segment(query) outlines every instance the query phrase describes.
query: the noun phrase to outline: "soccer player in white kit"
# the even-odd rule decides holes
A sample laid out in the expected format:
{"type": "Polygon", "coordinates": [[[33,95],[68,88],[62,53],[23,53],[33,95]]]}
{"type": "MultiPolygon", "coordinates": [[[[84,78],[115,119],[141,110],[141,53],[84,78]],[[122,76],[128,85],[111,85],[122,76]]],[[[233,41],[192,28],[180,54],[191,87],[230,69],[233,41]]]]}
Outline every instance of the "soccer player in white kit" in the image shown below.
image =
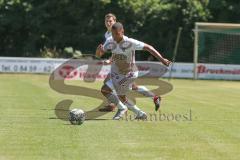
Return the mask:
{"type": "Polygon", "coordinates": [[[120,119],[128,109],[132,111],[136,114],[136,118],[145,119],[147,115],[142,111],[133,103],[127,99],[126,94],[131,88],[134,81],[138,76],[138,72],[135,63],[135,50],[145,50],[149,52],[159,60],[165,65],[167,66],[172,62],[162,57],[162,55],[151,46],[137,40],[124,36],[124,32],[123,25],[117,22],[112,25],[112,37],[109,37],[103,45],[99,45],[96,52],[97,55],[102,55],[108,51],[112,53],[112,62],[111,66],[110,79],[106,83],[104,90],[109,93],[109,99],[110,99],[117,104],[118,110],[113,119],[116,120],[120,119]],[[117,99],[114,95],[113,91],[118,95],[117,99]]]}
{"type": "MultiPolygon", "coordinates": [[[[159,109],[160,105],[160,99],[161,97],[156,95],[150,91],[144,86],[139,86],[135,84],[137,83],[132,83],[131,89],[147,97],[150,97],[153,101],[155,105],[155,110],[157,111],[159,109]]],[[[111,28],[112,26],[116,21],[116,16],[114,14],[110,13],[109,13],[105,15],[105,25],[107,29],[107,30],[104,36],[105,36],[105,40],[110,37],[112,36],[111,28]]],[[[115,107],[114,103],[109,102],[111,103],[103,109],[100,109],[100,111],[112,111],[115,107]]],[[[103,95],[107,98],[108,98],[106,93],[105,92],[104,88],[103,90],[101,90],[103,95]]],[[[109,78],[109,76],[104,80],[104,84],[106,83],[109,78]]],[[[105,63],[110,63],[110,60],[106,60],[105,63]]],[[[99,56],[103,56],[101,55],[96,55],[99,56]]]]}

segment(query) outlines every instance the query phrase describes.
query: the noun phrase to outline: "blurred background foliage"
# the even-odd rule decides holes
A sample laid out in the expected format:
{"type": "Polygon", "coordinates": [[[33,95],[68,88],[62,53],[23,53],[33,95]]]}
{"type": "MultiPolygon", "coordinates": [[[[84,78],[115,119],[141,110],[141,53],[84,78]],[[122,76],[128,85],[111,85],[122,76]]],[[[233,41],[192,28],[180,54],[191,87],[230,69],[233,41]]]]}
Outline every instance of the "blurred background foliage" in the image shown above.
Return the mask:
{"type": "MultiPolygon", "coordinates": [[[[198,21],[207,22],[224,22],[239,23],[240,11],[240,1],[232,0],[180,0],[176,1],[172,0],[49,0],[0,0],[0,56],[49,57],[69,57],[76,53],[91,54],[95,53],[96,46],[104,41],[104,34],[106,30],[104,24],[104,14],[111,12],[117,15],[118,21],[122,22],[125,26],[125,34],[130,37],[143,41],[152,45],[169,58],[171,58],[176,38],[178,27],[184,27],[180,41],[177,61],[186,62],[192,62],[193,52],[193,31],[194,23],[198,21]],[[68,51],[71,47],[71,52],[68,51]]],[[[139,54],[138,58],[143,60],[147,58],[145,54],[139,54]]]]}

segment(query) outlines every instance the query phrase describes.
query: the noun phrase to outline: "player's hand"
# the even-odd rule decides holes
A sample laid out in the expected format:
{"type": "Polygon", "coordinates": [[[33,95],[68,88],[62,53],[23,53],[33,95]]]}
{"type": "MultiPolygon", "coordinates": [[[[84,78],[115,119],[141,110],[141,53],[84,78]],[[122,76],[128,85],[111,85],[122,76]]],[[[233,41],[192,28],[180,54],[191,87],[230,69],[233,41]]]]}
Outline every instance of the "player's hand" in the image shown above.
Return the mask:
{"type": "Polygon", "coordinates": [[[108,59],[109,60],[106,60],[100,61],[95,64],[99,65],[109,65],[113,62],[112,61],[108,59]]]}
{"type": "Polygon", "coordinates": [[[102,44],[101,44],[97,47],[96,54],[97,57],[102,57],[100,56],[104,55],[104,49],[102,44]]]}
{"type": "Polygon", "coordinates": [[[167,59],[164,58],[161,60],[164,65],[169,66],[172,62],[167,59]]]}
{"type": "Polygon", "coordinates": [[[113,62],[109,59],[108,60],[104,60],[104,65],[109,65],[113,62]]]}

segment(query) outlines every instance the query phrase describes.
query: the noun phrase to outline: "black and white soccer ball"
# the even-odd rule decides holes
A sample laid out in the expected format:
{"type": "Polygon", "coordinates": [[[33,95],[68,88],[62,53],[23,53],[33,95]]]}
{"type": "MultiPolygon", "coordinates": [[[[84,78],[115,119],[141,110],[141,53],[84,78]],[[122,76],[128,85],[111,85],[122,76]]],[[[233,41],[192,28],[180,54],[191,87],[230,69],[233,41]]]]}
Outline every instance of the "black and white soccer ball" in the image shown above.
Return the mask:
{"type": "Polygon", "coordinates": [[[79,109],[72,109],[69,113],[69,122],[70,120],[71,124],[76,125],[81,125],[85,120],[86,116],[83,110],[79,109]]]}

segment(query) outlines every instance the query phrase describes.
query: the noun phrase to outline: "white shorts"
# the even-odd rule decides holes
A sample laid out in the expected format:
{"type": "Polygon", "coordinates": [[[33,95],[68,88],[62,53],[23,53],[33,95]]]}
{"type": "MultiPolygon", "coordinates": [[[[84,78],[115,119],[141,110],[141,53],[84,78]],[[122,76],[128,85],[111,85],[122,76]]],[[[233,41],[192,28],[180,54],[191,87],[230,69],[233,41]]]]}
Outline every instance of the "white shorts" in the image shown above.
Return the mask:
{"type": "Polygon", "coordinates": [[[117,94],[118,95],[126,95],[128,91],[132,88],[132,85],[134,81],[138,76],[138,72],[129,72],[129,73],[125,75],[119,74],[115,72],[112,72],[110,78],[111,79],[106,82],[106,85],[113,90],[113,92],[117,94]]]}

